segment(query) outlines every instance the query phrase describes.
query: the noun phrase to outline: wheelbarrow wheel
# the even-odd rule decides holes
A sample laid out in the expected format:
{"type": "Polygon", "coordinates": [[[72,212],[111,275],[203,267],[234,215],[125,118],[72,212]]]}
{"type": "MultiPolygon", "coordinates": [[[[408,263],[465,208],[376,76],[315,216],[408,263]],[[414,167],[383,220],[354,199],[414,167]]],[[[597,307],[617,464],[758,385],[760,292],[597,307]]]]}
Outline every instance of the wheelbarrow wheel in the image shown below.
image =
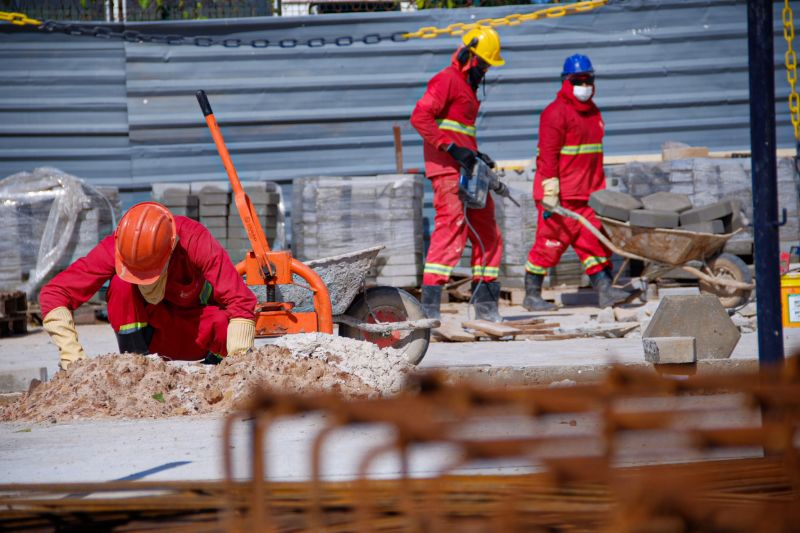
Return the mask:
{"type": "MultiPolygon", "coordinates": [[[[363,322],[369,323],[388,322],[398,322],[410,320],[417,320],[426,318],[420,303],[410,294],[399,288],[384,286],[370,288],[359,294],[344,314],[363,322]]],[[[382,348],[388,347],[404,350],[405,356],[410,363],[416,365],[423,359],[430,341],[430,329],[419,329],[408,331],[394,331],[386,333],[370,333],[345,324],[339,324],[339,334],[342,336],[371,342],[382,348]]]]}
{"type": "MultiPolygon", "coordinates": [[[[752,274],[742,259],[730,253],[723,253],[708,262],[708,266],[714,277],[748,283],[752,283],[752,274]]],[[[699,288],[701,292],[717,295],[724,308],[734,308],[744,304],[749,300],[752,290],[748,289],[738,289],[719,285],[700,279],[699,288]]]]}

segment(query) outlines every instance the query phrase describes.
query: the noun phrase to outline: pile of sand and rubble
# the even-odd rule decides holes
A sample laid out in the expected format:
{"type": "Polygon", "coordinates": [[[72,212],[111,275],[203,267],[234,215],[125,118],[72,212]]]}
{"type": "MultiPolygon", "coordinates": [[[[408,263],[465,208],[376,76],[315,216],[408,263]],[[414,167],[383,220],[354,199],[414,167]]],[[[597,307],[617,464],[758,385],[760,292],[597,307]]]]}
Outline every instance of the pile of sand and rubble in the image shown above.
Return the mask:
{"type": "Polygon", "coordinates": [[[132,418],[154,418],[207,413],[222,413],[232,410],[250,395],[254,388],[265,387],[284,392],[305,393],[336,390],[347,397],[360,398],[394,394],[402,389],[406,377],[413,367],[405,360],[401,351],[379,348],[373,344],[352,339],[315,333],[283,337],[274,344],[261,347],[243,355],[229,357],[217,366],[194,363],[166,361],[155,355],[110,354],[77,363],[25,394],[16,402],[0,408],[0,421],[25,420],[55,422],[74,419],[113,417],[132,418]]]}

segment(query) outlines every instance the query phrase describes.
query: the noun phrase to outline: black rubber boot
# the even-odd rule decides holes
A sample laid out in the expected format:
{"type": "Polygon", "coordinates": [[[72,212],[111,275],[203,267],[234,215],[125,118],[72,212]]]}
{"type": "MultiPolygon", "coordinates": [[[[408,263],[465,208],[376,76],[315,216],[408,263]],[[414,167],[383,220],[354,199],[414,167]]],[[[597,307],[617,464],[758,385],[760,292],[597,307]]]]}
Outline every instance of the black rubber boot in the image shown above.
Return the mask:
{"type": "Polygon", "coordinates": [[[440,285],[422,285],[421,296],[421,304],[426,317],[430,319],[440,319],[440,309],[442,286],[440,285]]]}
{"type": "Polygon", "coordinates": [[[593,287],[598,291],[598,307],[603,308],[623,303],[629,300],[634,295],[621,289],[612,287],[612,277],[609,269],[604,269],[594,274],[590,275],[590,279],[593,287]]]}
{"type": "Polygon", "coordinates": [[[554,311],[558,309],[557,306],[543,299],[541,295],[542,287],[545,276],[540,274],[533,274],[526,271],[525,278],[525,295],[522,306],[529,311],[554,311]]]}
{"type": "Polygon", "coordinates": [[[472,281],[472,302],[475,313],[475,318],[479,320],[486,320],[492,322],[502,322],[503,320],[498,310],[498,304],[500,293],[500,283],[496,281],[490,282],[483,282],[481,283],[472,281]]]}

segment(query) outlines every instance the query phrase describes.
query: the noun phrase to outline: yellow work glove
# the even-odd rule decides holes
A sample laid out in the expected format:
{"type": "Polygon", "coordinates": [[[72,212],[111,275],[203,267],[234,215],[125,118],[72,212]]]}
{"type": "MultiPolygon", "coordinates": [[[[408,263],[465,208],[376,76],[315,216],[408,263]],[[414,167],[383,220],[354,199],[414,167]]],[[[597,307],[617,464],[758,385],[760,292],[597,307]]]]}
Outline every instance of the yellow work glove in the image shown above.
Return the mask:
{"type": "Polygon", "coordinates": [[[74,323],[72,314],[68,308],[64,307],[59,307],[52,310],[44,317],[43,326],[49,335],[53,343],[58,347],[60,355],[59,368],[63,370],[67,369],[69,365],[78,360],[88,358],[78,339],[78,335],[74,323]]]}
{"type": "Polygon", "coordinates": [[[226,346],[228,355],[238,354],[246,352],[252,348],[254,344],[255,330],[255,321],[241,318],[232,318],[229,322],[227,332],[227,341],[226,346]]]}
{"type": "Polygon", "coordinates": [[[553,211],[559,204],[559,194],[560,192],[559,179],[554,177],[553,178],[549,178],[542,181],[542,186],[544,194],[542,201],[542,204],[547,211],[553,211]]]}

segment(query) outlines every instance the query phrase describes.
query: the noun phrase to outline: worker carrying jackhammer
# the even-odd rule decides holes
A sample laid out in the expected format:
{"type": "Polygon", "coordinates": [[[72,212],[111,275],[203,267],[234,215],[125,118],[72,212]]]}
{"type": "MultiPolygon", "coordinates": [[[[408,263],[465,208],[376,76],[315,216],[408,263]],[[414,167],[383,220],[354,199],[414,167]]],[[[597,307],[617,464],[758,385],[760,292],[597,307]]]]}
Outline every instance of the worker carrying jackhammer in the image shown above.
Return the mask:
{"type": "Polygon", "coordinates": [[[602,228],[593,210],[587,203],[592,192],[606,188],[603,166],[603,147],[604,125],[601,114],[593,99],[595,92],[595,73],[589,57],[576,53],[565,60],[561,74],[562,84],[555,100],[546,107],[540,116],[538,147],[533,193],[538,213],[538,221],[535,239],[526,263],[524,307],[530,311],[544,311],[555,310],[556,306],[544,300],[541,294],[543,281],[548,269],[557,265],[569,245],[573,247],[599,296],[599,306],[603,308],[626,301],[632,295],[612,286],[610,250],[578,221],[552,212],[559,205],[584,216],[594,226],[602,228]]]}
{"type": "Polygon", "coordinates": [[[472,297],[476,318],[494,321],[502,321],[498,309],[500,286],[497,281],[502,251],[502,237],[495,219],[495,207],[490,194],[484,209],[465,209],[459,194],[459,178],[462,173],[471,177],[477,157],[493,168],[495,163],[489,156],[478,151],[475,122],[480,106],[477,90],[490,66],[502,66],[505,62],[502,57],[499,37],[494,29],[480,26],[466,33],[462,39],[463,43],[452,56],[451,64],[433,77],[411,115],[411,123],[423,138],[426,177],[431,180],[434,196],[435,220],[423,274],[422,304],[427,317],[439,319],[442,287],[449,279],[462,254],[468,237],[472,244],[472,297]]]}
{"type": "Polygon", "coordinates": [[[116,334],[120,352],[151,353],[178,360],[201,360],[208,364],[218,363],[225,355],[248,351],[254,344],[256,297],[247,287],[223,248],[203,225],[184,216],[175,216],[163,205],[153,202],[135,204],[126,212],[113,234],[105,238],[84,257],[77,260],[43,287],[39,295],[44,328],[60,352],[60,368],[65,369],[74,362],[87,357],[79,341],[71,312],[87,301],[110,279],[107,293],[108,319],[116,334]]]}

